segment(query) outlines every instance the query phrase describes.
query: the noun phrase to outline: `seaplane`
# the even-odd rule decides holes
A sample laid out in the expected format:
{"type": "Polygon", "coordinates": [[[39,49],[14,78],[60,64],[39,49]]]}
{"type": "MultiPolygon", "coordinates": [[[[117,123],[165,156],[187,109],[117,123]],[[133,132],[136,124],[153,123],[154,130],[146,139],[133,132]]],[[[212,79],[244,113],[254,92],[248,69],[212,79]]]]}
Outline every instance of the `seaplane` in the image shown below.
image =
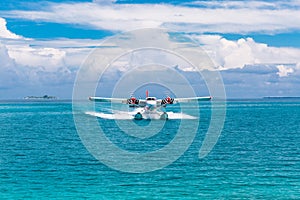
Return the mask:
{"type": "Polygon", "coordinates": [[[169,96],[163,99],[158,99],[154,97],[149,96],[149,93],[147,89],[146,94],[146,98],[144,99],[140,99],[136,98],[133,96],[127,99],[125,98],[117,98],[95,97],[89,97],[90,101],[106,103],[115,103],[128,104],[130,108],[131,107],[134,108],[134,112],[129,112],[128,114],[132,116],[132,118],[136,120],[149,119],[155,119],[168,120],[169,118],[168,114],[165,110],[165,106],[172,104],[183,103],[203,101],[209,101],[213,98],[210,96],[197,97],[183,98],[173,98],[169,97],[169,96]]]}

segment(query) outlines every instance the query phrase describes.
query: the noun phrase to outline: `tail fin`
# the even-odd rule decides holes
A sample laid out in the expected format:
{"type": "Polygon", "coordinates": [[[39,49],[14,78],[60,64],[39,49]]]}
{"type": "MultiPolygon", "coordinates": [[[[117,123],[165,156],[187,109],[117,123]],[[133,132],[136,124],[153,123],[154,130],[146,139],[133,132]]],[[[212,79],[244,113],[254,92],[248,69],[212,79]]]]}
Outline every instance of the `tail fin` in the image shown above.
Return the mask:
{"type": "Polygon", "coordinates": [[[149,92],[150,91],[146,90],[146,99],[149,95],[149,92]]]}

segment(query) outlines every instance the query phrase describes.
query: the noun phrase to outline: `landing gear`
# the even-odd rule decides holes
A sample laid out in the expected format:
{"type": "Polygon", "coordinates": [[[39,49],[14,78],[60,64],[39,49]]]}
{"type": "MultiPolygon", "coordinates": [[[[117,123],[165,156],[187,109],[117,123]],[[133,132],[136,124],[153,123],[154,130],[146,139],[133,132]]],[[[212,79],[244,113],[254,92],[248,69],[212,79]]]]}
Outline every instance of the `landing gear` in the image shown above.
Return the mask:
{"type": "Polygon", "coordinates": [[[163,120],[168,120],[168,115],[165,111],[162,115],[161,113],[160,119],[163,120]]]}
{"type": "Polygon", "coordinates": [[[137,120],[142,120],[143,118],[141,113],[139,111],[138,113],[134,115],[134,119],[137,120]]]}

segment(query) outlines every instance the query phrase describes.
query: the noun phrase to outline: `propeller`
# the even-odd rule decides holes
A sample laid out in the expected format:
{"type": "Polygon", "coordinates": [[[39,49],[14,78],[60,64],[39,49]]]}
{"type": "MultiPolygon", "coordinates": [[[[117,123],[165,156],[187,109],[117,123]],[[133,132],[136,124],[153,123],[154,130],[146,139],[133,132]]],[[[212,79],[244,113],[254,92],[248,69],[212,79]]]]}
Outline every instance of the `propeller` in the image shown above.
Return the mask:
{"type": "Polygon", "coordinates": [[[135,105],[139,104],[139,100],[134,97],[130,97],[132,98],[127,99],[127,103],[130,104],[137,104],[135,105]]]}
{"type": "Polygon", "coordinates": [[[162,100],[161,104],[164,105],[169,104],[173,104],[174,103],[174,99],[168,96],[166,98],[162,100]]]}

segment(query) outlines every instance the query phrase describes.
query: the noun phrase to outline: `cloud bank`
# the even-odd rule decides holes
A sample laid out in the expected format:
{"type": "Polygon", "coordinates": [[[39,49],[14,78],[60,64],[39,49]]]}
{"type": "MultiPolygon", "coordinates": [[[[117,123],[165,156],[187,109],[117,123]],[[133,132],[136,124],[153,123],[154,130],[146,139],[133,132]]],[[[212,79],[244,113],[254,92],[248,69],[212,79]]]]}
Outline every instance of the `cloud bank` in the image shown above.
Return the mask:
{"type": "MultiPolygon", "coordinates": [[[[205,50],[222,74],[230,95],[235,97],[251,95],[253,96],[284,95],[299,96],[300,86],[300,48],[273,47],[263,43],[259,43],[249,37],[232,40],[223,37],[218,33],[251,33],[255,32],[272,34],[291,31],[300,31],[299,1],[279,2],[251,1],[252,2],[230,1],[221,3],[217,1],[196,1],[178,5],[160,4],[118,4],[113,1],[96,1],[90,3],[48,3],[40,9],[28,10],[1,11],[2,16],[11,18],[31,20],[39,22],[52,22],[64,24],[69,24],[101,30],[111,30],[116,32],[148,27],[167,28],[175,31],[181,31],[196,41],[205,50]]],[[[65,97],[71,98],[71,88],[77,72],[82,62],[90,52],[92,47],[100,44],[101,40],[65,39],[42,40],[26,38],[16,34],[7,29],[5,18],[0,18],[0,92],[15,91],[19,88],[27,88],[31,90],[38,88],[37,92],[50,89],[54,91],[58,88],[67,85],[69,91],[65,97]]],[[[191,73],[188,66],[179,66],[178,69],[185,69],[182,73],[191,73]]],[[[197,82],[191,74],[192,81],[197,82]]],[[[120,70],[125,66],[120,66],[120,70]]]]}
{"type": "Polygon", "coordinates": [[[96,1],[92,3],[49,3],[48,7],[43,7],[39,10],[30,11],[20,11],[18,10],[1,12],[3,17],[18,18],[38,21],[75,24],[96,29],[102,29],[120,31],[125,31],[143,28],[169,28],[175,31],[194,32],[202,33],[207,32],[232,33],[266,32],[270,33],[285,32],[291,30],[299,30],[300,24],[299,5],[299,1],[290,1],[287,3],[277,3],[258,1],[252,1],[248,2],[238,1],[219,2],[215,1],[201,1],[189,3],[193,6],[186,4],[181,5],[159,4],[117,4],[112,2],[100,1],[96,1]]]}

